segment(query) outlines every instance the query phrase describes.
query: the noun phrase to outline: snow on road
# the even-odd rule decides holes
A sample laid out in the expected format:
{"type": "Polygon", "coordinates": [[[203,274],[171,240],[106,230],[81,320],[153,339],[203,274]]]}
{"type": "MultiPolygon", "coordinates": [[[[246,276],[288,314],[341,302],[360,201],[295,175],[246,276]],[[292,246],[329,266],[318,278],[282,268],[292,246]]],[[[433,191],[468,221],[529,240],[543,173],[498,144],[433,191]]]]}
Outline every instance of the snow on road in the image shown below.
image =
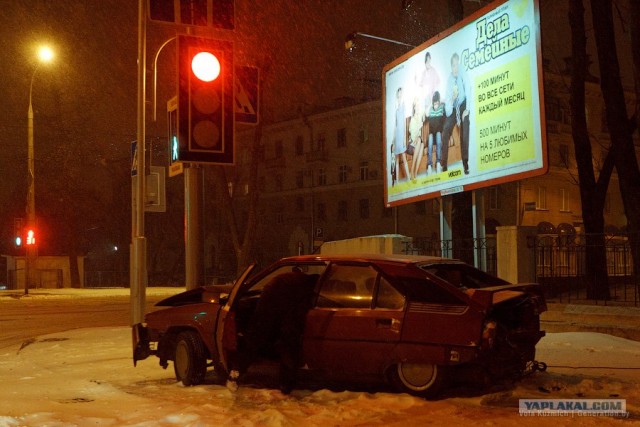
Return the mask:
{"type": "Polygon", "coordinates": [[[38,337],[21,345],[0,349],[0,376],[2,395],[0,399],[0,426],[215,426],[347,426],[480,425],[503,426],[552,424],[557,425],[628,425],[629,421],[608,417],[539,418],[518,416],[518,398],[625,398],[632,418],[637,421],[640,414],[640,343],[602,334],[577,332],[550,334],[538,345],[538,359],[549,363],[549,371],[528,376],[516,386],[482,394],[457,389],[438,401],[427,401],[404,394],[358,391],[296,390],[288,397],[273,389],[244,386],[235,395],[214,382],[188,388],[176,383],[171,365],[166,371],[159,367],[155,357],[139,362],[135,369],[132,364],[130,330],[124,326],[80,329],[38,337]]]}

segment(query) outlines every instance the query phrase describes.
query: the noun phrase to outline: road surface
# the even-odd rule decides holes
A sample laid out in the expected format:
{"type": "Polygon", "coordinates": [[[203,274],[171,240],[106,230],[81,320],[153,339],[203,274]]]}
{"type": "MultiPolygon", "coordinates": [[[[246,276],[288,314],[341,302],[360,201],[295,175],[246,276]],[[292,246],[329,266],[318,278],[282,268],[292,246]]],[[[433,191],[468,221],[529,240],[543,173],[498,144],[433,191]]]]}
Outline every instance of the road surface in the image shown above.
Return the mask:
{"type": "MultiPolygon", "coordinates": [[[[5,291],[0,296],[0,349],[27,341],[38,336],[80,328],[110,326],[126,326],[131,324],[129,289],[101,289],[43,290],[33,289],[28,295],[15,291],[10,293],[5,291]]],[[[158,309],[153,305],[160,300],[181,291],[185,288],[147,288],[146,312],[158,309]]]]}

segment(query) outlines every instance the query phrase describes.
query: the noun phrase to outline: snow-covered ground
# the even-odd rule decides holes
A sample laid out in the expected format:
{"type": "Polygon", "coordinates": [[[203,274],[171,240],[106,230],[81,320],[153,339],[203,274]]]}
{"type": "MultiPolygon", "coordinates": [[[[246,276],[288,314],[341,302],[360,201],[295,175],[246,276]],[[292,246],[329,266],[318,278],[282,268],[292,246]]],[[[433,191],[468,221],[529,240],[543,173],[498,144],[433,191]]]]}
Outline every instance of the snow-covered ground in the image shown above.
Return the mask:
{"type": "Polygon", "coordinates": [[[577,332],[550,334],[539,343],[538,359],[549,364],[548,371],[527,377],[516,386],[491,393],[468,393],[458,389],[441,400],[427,401],[404,394],[358,391],[296,390],[288,397],[273,389],[242,386],[235,394],[212,382],[187,389],[175,381],[171,365],[166,371],[159,367],[156,357],[141,361],[135,369],[132,364],[130,330],[125,327],[79,329],[43,336],[29,342],[0,350],[0,426],[212,426],[216,425],[265,426],[341,426],[372,425],[397,426],[420,425],[538,425],[542,422],[563,425],[615,425],[630,422],[608,417],[539,418],[518,416],[518,398],[626,398],[628,412],[637,421],[640,413],[640,343],[602,334],[577,332]]]}

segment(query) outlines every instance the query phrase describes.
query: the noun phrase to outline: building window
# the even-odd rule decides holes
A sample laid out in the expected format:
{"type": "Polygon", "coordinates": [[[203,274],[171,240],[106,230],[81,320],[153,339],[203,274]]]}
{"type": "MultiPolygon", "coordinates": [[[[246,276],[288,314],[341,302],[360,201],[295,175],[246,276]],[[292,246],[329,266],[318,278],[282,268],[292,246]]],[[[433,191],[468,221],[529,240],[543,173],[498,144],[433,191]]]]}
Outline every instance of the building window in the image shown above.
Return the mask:
{"type": "Polygon", "coordinates": [[[563,212],[568,212],[570,211],[569,204],[569,194],[567,190],[563,188],[559,188],[561,202],[560,207],[560,211],[563,212]]]}
{"type": "Polygon", "coordinates": [[[317,211],[317,220],[321,221],[325,221],[326,219],[326,205],[323,203],[318,203],[316,207],[317,211]]]}
{"type": "Polygon", "coordinates": [[[304,141],[302,136],[297,136],[295,143],[295,150],[296,156],[302,156],[304,153],[304,141]]]}
{"type": "Polygon", "coordinates": [[[276,191],[282,191],[283,189],[283,180],[282,176],[278,174],[278,175],[275,176],[275,185],[276,191]]]}
{"type": "Polygon", "coordinates": [[[360,218],[363,219],[368,219],[370,215],[369,208],[369,199],[360,199],[359,202],[359,206],[360,218]]]}
{"type": "Polygon", "coordinates": [[[264,145],[260,145],[256,150],[256,156],[258,161],[264,161],[265,157],[265,147],[264,145]]]}
{"type": "Polygon", "coordinates": [[[296,172],[296,187],[299,188],[303,188],[304,186],[304,171],[301,170],[296,172]]]}
{"type": "Polygon", "coordinates": [[[326,137],[324,133],[319,133],[319,134],[316,141],[316,151],[318,151],[323,152],[325,149],[325,143],[326,137]]]}
{"type": "Polygon", "coordinates": [[[538,188],[538,196],[536,204],[536,209],[542,210],[546,210],[547,208],[547,204],[546,187],[540,186],[538,188]]]}
{"type": "Polygon", "coordinates": [[[347,133],[346,128],[341,128],[337,130],[337,147],[341,148],[342,147],[346,147],[347,143],[347,133]]]}
{"type": "Polygon", "coordinates": [[[547,119],[569,125],[571,124],[571,119],[570,112],[568,106],[564,105],[561,100],[550,95],[545,95],[545,110],[547,119]]]}
{"type": "Polygon", "coordinates": [[[347,182],[348,170],[348,166],[344,165],[340,165],[342,166],[339,166],[339,173],[338,182],[341,183],[345,183],[347,182]]]}
{"type": "Polygon", "coordinates": [[[323,186],[327,185],[327,181],[326,172],[324,168],[319,168],[318,171],[317,176],[318,174],[318,186],[323,186]]]}
{"type": "Polygon", "coordinates": [[[494,187],[489,187],[489,209],[492,210],[499,210],[500,208],[499,198],[498,187],[492,186],[494,187]]]}
{"type": "Polygon", "coordinates": [[[366,129],[362,129],[359,131],[359,135],[358,139],[359,143],[362,144],[366,143],[368,140],[368,133],[366,129]]]}
{"type": "Polygon", "coordinates": [[[346,200],[342,200],[338,202],[338,206],[337,219],[340,221],[347,221],[348,219],[348,203],[346,200]]]}
{"type": "Polygon", "coordinates": [[[279,140],[275,142],[275,158],[282,158],[283,156],[283,141],[281,140],[279,140]]]}
{"type": "Polygon", "coordinates": [[[296,210],[299,212],[303,212],[305,207],[304,198],[302,197],[297,197],[296,200],[296,210]]]}
{"type": "Polygon", "coordinates": [[[416,214],[421,215],[425,215],[426,213],[426,202],[422,201],[420,201],[414,203],[416,214]]]}
{"type": "Polygon", "coordinates": [[[360,164],[360,179],[361,181],[368,180],[369,178],[369,163],[366,161],[361,161],[360,164]]]}
{"type": "Polygon", "coordinates": [[[567,144],[560,144],[559,147],[559,151],[560,161],[562,166],[568,167],[569,163],[569,148],[567,144]]]}

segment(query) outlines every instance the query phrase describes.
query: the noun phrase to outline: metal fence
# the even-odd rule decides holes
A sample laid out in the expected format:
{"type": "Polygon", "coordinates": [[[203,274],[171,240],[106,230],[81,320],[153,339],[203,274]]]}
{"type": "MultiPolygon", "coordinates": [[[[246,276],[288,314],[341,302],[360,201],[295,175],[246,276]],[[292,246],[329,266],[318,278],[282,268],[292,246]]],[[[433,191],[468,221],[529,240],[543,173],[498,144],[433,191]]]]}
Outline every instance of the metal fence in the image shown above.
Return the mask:
{"type": "Polygon", "coordinates": [[[445,240],[427,237],[414,237],[411,242],[406,242],[405,253],[410,254],[444,257],[460,259],[472,265],[476,265],[483,270],[492,275],[497,275],[497,256],[496,237],[492,235],[485,238],[445,240]]]}
{"type": "MultiPolygon", "coordinates": [[[[544,285],[550,301],[567,302],[587,300],[586,277],[588,273],[586,257],[587,249],[587,236],[579,234],[542,234],[530,239],[535,251],[535,261],[536,281],[544,285]]],[[[596,303],[628,305],[638,306],[640,302],[640,285],[635,277],[630,241],[627,235],[619,234],[597,235],[604,246],[608,277],[608,285],[610,296],[610,300],[592,300],[596,303]]]]}
{"type": "Polygon", "coordinates": [[[99,271],[85,271],[84,280],[84,287],[87,288],[114,287],[128,287],[130,278],[128,271],[104,270],[99,271]]]}

